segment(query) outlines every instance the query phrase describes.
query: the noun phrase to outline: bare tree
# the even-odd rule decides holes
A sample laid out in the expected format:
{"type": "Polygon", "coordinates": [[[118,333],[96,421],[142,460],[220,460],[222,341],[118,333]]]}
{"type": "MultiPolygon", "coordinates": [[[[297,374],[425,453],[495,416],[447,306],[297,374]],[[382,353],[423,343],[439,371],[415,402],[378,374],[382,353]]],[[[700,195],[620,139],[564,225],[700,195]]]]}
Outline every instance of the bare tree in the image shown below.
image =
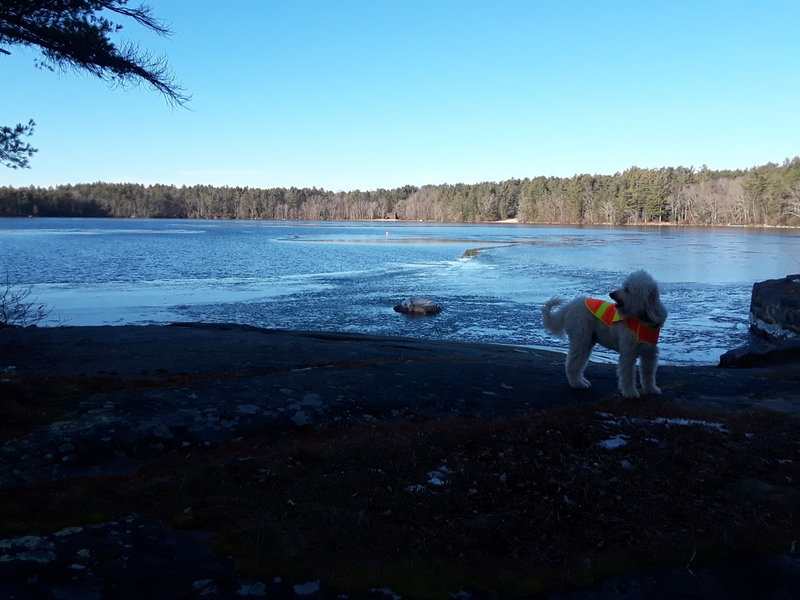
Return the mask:
{"type": "Polygon", "coordinates": [[[36,298],[32,296],[32,287],[13,284],[7,274],[4,286],[0,290],[0,326],[26,326],[38,324],[47,318],[51,311],[43,304],[37,302],[36,298]]]}
{"type": "Polygon", "coordinates": [[[616,224],[617,213],[616,206],[611,199],[607,199],[602,203],[601,207],[601,211],[604,213],[605,223],[610,224],[616,224]]]}

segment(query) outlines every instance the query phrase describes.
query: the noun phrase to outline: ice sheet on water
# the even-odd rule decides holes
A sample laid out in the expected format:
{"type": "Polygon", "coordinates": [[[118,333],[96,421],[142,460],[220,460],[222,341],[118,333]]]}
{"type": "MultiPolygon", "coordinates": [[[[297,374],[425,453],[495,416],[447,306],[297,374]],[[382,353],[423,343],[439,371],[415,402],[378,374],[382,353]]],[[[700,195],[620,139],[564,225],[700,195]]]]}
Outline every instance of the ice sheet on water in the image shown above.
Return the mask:
{"type": "MultiPolygon", "coordinates": [[[[0,221],[0,263],[9,265],[11,279],[34,285],[37,298],[54,308],[54,315],[66,324],[145,323],[179,320],[230,321],[268,327],[326,330],[340,329],[376,334],[513,344],[566,350],[566,343],[545,333],[541,324],[541,307],[552,295],[606,297],[632,269],[646,267],[661,284],[662,299],[670,312],[660,343],[662,362],[676,364],[716,363],[721,353],[746,341],[751,283],[797,270],[790,251],[798,236],[720,230],[569,228],[482,225],[294,223],[180,221],[38,220],[0,221]],[[409,296],[427,297],[445,309],[439,316],[412,320],[391,310],[393,306],[409,296]],[[103,235],[51,235],[49,231],[97,231],[103,235]]],[[[597,348],[594,358],[616,362],[615,353],[597,348]]]]}

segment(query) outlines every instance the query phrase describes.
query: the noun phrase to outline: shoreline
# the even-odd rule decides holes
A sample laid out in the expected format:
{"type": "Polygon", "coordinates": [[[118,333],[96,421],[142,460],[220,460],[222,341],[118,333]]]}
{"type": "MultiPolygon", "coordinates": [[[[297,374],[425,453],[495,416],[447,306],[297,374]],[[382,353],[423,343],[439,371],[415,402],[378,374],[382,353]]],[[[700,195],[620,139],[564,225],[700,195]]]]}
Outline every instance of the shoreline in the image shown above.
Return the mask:
{"type": "Polygon", "coordinates": [[[289,222],[304,223],[412,223],[452,225],[503,224],[513,224],[534,226],[575,228],[588,227],[607,227],[614,228],[637,227],[715,228],[800,230],[800,226],[758,224],[760,225],[730,224],[715,224],[660,222],[650,222],[618,224],[605,222],[591,223],[579,223],[537,222],[521,221],[515,217],[500,220],[486,221],[446,221],[378,218],[357,220],[339,220],[329,219],[315,220],[293,219],[256,219],[181,217],[122,217],[108,216],[96,217],[50,216],[44,217],[32,215],[24,216],[0,216],[0,220],[5,219],[88,219],[111,220],[138,220],[235,221],[272,222],[285,223],[289,222]]]}
{"type": "MultiPolygon", "coordinates": [[[[338,342],[354,344],[352,352],[385,353],[384,347],[398,346],[423,355],[452,352],[458,355],[480,356],[485,353],[505,358],[525,356],[526,360],[543,362],[546,366],[538,365],[550,378],[537,380],[537,384],[556,394],[555,388],[562,387],[561,393],[580,395],[584,390],[571,390],[561,382],[565,349],[525,344],[452,340],[329,330],[301,330],[270,328],[234,323],[198,322],[165,322],[148,324],[60,325],[23,327],[13,326],[0,327],[0,368],[12,368],[11,372],[89,376],[125,372],[131,376],[137,369],[142,372],[189,373],[206,370],[227,371],[247,372],[241,365],[258,370],[252,351],[269,349],[271,354],[266,364],[271,368],[286,368],[290,362],[302,363],[318,344],[320,356],[329,355],[330,362],[338,360],[333,348],[338,342]],[[295,347],[299,340],[306,340],[310,347],[295,347]]],[[[718,373],[764,369],[775,372],[770,376],[782,380],[784,365],[800,360],[800,348],[797,344],[779,345],[758,339],[724,352],[715,363],[659,363],[659,372],[676,376],[684,372],[700,371],[711,376],[718,373]]],[[[599,357],[590,359],[590,369],[614,371],[616,367],[616,359],[599,357]]]]}

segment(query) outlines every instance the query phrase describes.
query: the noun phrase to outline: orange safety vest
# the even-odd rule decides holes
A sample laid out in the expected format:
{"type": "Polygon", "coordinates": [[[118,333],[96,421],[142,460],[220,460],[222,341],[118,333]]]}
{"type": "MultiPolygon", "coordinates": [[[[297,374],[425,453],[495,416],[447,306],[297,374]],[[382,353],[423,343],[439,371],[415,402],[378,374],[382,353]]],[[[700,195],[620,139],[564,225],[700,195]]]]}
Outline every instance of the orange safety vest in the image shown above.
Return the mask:
{"type": "Polygon", "coordinates": [[[637,318],[633,317],[622,318],[617,311],[615,303],[593,298],[586,298],[586,306],[591,313],[609,326],[612,326],[618,322],[624,321],[630,330],[636,334],[638,342],[642,342],[656,344],[659,338],[660,328],[644,322],[637,318]]]}

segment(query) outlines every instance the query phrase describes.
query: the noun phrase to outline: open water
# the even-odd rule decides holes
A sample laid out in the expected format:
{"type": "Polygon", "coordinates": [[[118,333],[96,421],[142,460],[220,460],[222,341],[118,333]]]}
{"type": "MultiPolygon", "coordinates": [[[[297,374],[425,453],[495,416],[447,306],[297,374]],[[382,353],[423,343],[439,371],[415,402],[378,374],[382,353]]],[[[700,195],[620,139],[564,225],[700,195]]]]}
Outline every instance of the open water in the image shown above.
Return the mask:
{"type": "MultiPolygon", "coordinates": [[[[271,328],[344,331],[425,338],[487,342],[564,349],[566,343],[542,331],[540,308],[551,295],[606,297],[629,272],[644,267],[660,282],[662,300],[671,313],[660,339],[662,362],[673,364],[714,364],[723,352],[747,341],[750,294],[754,282],[800,272],[800,232],[793,230],[721,228],[595,227],[569,228],[505,224],[475,225],[380,222],[358,223],[235,221],[73,219],[0,219],[0,277],[32,288],[35,296],[53,310],[48,324],[79,325],[167,323],[177,321],[236,322],[271,328]],[[445,310],[435,317],[413,318],[394,312],[393,306],[414,295],[438,302],[445,310]]],[[[597,348],[594,359],[615,360],[613,354],[597,348]]]]}

